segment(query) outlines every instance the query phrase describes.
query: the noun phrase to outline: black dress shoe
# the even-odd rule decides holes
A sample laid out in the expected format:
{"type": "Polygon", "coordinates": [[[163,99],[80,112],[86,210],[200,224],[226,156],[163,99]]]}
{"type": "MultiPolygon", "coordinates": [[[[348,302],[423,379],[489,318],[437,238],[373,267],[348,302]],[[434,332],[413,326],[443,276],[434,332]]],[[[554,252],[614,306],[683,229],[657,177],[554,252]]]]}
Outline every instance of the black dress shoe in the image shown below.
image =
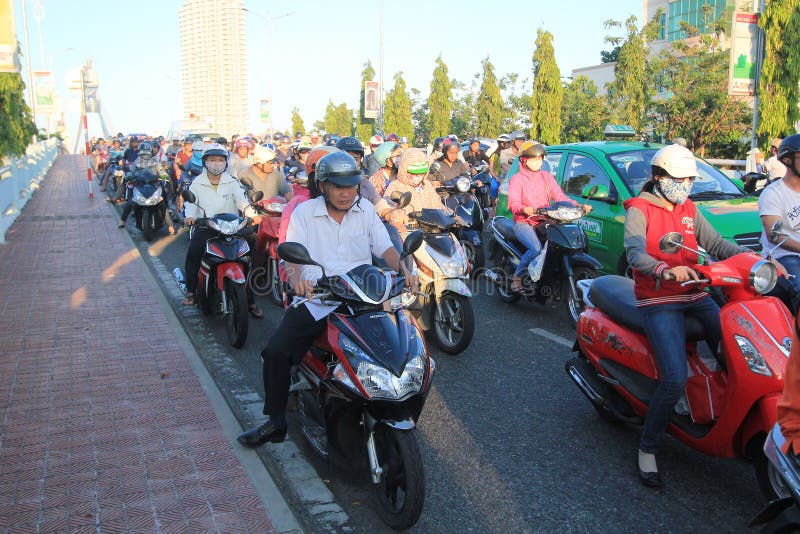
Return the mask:
{"type": "Polygon", "coordinates": [[[286,427],[276,427],[269,418],[266,422],[255,428],[241,434],[237,437],[237,441],[242,445],[249,448],[256,448],[268,442],[277,443],[283,442],[287,431],[286,427]]]}
{"type": "Polygon", "coordinates": [[[657,472],[645,472],[639,469],[639,476],[642,482],[645,486],[653,488],[657,488],[661,487],[663,483],[659,473],[657,472]]]}

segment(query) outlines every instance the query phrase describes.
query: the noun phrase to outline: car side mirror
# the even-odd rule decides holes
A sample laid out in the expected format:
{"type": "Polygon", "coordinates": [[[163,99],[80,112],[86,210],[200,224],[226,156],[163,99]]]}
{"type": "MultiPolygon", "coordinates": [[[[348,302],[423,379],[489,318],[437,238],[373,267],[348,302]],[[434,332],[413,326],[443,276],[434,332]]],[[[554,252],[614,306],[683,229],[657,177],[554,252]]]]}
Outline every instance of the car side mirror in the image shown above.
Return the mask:
{"type": "Polygon", "coordinates": [[[424,233],[420,230],[416,230],[410,233],[406,238],[403,244],[403,251],[401,255],[401,260],[402,260],[414,253],[414,252],[421,247],[424,241],[424,233]]]}
{"type": "Polygon", "coordinates": [[[195,194],[191,191],[187,189],[186,189],[181,192],[181,198],[185,201],[192,204],[196,203],[196,198],[195,194]]]}

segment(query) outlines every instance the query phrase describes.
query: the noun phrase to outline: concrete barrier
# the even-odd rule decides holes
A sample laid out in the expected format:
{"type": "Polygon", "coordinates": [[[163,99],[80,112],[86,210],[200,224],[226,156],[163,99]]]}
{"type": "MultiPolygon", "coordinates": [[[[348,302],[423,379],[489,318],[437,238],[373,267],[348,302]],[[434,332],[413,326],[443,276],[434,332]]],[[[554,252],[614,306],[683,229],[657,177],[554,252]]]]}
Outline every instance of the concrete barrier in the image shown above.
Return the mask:
{"type": "Polygon", "coordinates": [[[39,187],[58,154],[60,142],[56,139],[51,139],[28,146],[26,154],[18,158],[11,158],[9,164],[0,168],[0,244],[4,243],[6,232],[21,212],[28,200],[39,187]]]}

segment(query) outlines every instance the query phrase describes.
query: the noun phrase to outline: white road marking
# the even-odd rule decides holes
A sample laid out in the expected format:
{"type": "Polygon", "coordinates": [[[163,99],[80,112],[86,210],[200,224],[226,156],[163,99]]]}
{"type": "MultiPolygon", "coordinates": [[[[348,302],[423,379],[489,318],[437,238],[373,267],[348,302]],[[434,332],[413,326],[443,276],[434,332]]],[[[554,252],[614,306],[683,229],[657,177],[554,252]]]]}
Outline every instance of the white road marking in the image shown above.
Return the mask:
{"type": "Polygon", "coordinates": [[[574,340],[570,340],[561,336],[540,328],[532,328],[527,331],[548,339],[557,343],[567,348],[572,348],[574,344],[574,340]]]}

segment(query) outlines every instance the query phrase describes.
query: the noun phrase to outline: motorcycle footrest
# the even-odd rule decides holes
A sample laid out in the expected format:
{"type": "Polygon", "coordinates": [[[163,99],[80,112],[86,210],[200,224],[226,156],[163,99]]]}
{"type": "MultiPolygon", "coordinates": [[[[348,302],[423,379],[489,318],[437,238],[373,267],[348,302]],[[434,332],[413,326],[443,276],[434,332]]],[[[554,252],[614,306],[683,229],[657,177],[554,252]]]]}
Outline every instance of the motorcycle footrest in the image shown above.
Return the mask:
{"type": "Polygon", "coordinates": [[[289,392],[302,391],[310,390],[311,386],[303,376],[300,376],[297,381],[292,384],[289,389],[289,392]]]}

